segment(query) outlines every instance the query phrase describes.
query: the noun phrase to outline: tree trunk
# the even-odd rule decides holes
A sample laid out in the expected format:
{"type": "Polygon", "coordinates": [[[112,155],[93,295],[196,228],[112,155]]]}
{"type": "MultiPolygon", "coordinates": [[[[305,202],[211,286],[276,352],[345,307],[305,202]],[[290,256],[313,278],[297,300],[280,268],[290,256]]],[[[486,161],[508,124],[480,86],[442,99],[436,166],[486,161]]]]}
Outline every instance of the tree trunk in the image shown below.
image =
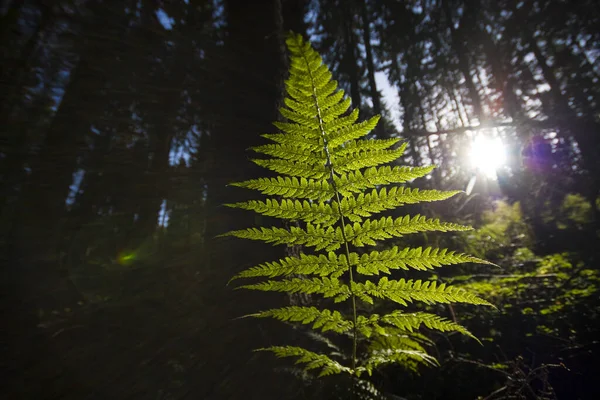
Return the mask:
{"type": "Polygon", "coordinates": [[[462,27],[462,20],[457,31],[454,26],[452,20],[452,11],[448,0],[442,0],[442,4],[451,35],[451,41],[455,51],[458,61],[458,67],[465,79],[465,83],[471,99],[474,113],[480,124],[486,120],[483,111],[482,103],[471,73],[470,62],[468,52],[463,42],[464,38],[460,31],[462,27]]]}
{"type": "Polygon", "coordinates": [[[343,13],[346,17],[342,20],[344,31],[344,42],[346,46],[346,50],[344,60],[345,67],[349,77],[352,105],[355,109],[362,105],[360,89],[360,80],[357,56],[357,47],[354,34],[354,18],[348,6],[343,6],[343,13]]]}
{"type": "MultiPolygon", "coordinates": [[[[369,85],[371,97],[373,104],[373,113],[377,115],[381,113],[381,107],[380,94],[377,88],[375,77],[375,71],[371,41],[370,19],[369,18],[366,0],[360,0],[363,28],[363,40],[365,48],[369,85]]],[[[383,124],[378,124],[375,131],[378,137],[383,138],[384,133],[383,130],[383,124]]]]}

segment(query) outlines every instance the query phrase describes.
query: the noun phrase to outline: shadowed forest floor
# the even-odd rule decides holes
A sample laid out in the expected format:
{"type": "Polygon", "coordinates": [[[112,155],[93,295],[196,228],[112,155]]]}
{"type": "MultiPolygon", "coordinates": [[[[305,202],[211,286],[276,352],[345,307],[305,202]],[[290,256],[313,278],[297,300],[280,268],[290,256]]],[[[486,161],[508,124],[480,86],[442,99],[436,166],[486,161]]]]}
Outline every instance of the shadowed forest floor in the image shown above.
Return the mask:
{"type": "Polygon", "coordinates": [[[258,309],[262,296],[226,287],[223,278],[196,280],[192,274],[181,274],[188,267],[172,265],[167,268],[155,269],[129,287],[122,288],[131,293],[151,294],[146,298],[142,295],[125,302],[78,306],[67,315],[58,316],[27,339],[20,338],[21,348],[11,348],[12,359],[5,375],[6,398],[19,399],[232,399],[252,398],[292,398],[299,388],[292,375],[272,373],[278,361],[266,354],[253,353],[252,348],[276,344],[283,328],[273,321],[237,320],[233,318],[258,309]]]}

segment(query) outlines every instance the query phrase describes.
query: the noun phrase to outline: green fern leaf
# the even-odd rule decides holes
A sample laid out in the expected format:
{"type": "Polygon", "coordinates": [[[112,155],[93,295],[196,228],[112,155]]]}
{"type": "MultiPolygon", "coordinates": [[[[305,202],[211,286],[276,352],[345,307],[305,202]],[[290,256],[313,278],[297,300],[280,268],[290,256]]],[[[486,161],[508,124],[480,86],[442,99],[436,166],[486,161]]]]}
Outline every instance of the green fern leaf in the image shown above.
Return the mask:
{"type": "Polygon", "coordinates": [[[350,172],[334,178],[335,183],[338,190],[343,196],[348,196],[353,193],[360,193],[367,189],[371,189],[377,186],[393,183],[404,183],[409,181],[426,175],[431,172],[434,168],[433,166],[423,167],[387,167],[372,167],[366,170],[362,173],[359,171],[350,172]]]}
{"type": "Polygon", "coordinates": [[[280,195],[284,197],[291,197],[301,199],[308,199],[316,201],[325,201],[331,199],[334,194],[333,189],[329,183],[325,181],[293,177],[280,177],[273,178],[260,178],[237,183],[233,183],[230,185],[257,190],[266,195],[280,195]]]}
{"type": "Polygon", "coordinates": [[[280,112],[283,116],[289,120],[297,123],[303,127],[308,129],[314,131],[314,136],[317,136],[319,133],[318,128],[319,130],[319,121],[311,117],[307,117],[290,109],[282,108],[281,107],[280,112]]]}
{"type": "Polygon", "coordinates": [[[286,160],[276,159],[254,159],[253,162],[258,165],[278,173],[291,176],[317,179],[321,179],[327,176],[327,172],[324,166],[320,166],[294,162],[286,160]]]}
{"type": "Polygon", "coordinates": [[[298,257],[287,257],[276,262],[269,262],[253,267],[241,272],[232,278],[232,280],[237,279],[244,278],[267,277],[272,278],[280,276],[285,276],[294,274],[326,276],[338,278],[348,269],[348,263],[345,255],[337,255],[333,252],[329,252],[327,256],[323,254],[315,255],[310,255],[302,254],[298,257]]]}
{"type": "Polygon", "coordinates": [[[380,324],[385,324],[400,329],[400,330],[412,333],[419,330],[422,325],[432,330],[436,330],[442,332],[458,332],[479,341],[467,329],[460,325],[437,315],[423,312],[411,313],[405,313],[397,310],[383,316],[376,314],[371,314],[368,318],[360,316],[357,321],[358,328],[366,337],[370,337],[374,333],[382,335],[389,335],[390,331],[380,324]]]}
{"type": "Polygon", "coordinates": [[[353,157],[355,154],[370,150],[384,150],[389,148],[398,143],[401,139],[397,138],[392,138],[390,139],[379,139],[357,140],[351,140],[344,143],[344,147],[337,151],[333,158],[334,162],[338,160],[344,160],[353,157]]]}
{"type": "MultiPolygon", "coordinates": [[[[273,141],[277,143],[288,145],[301,147],[311,151],[319,151],[323,149],[323,145],[322,138],[315,138],[308,135],[302,135],[302,132],[295,135],[287,134],[277,133],[275,134],[266,134],[260,135],[265,138],[273,141]]],[[[297,126],[301,128],[302,128],[298,125],[297,126]]]]}
{"type": "Polygon", "coordinates": [[[373,117],[366,121],[358,123],[355,123],[358,117],[358,111],[356,110],[348,116],[331,122],[323,126],[323,132],[334,132],[327,135],[328,146],[332,150],[340,146],[348,141],[357,139],[368,135],[376,126],[380,118],[379,116],[373,117]]]}
{"type": "Polygon", "coordinates": [[[343,242],[342,232],[340,228],[327,227],[327,228],[320,227],[310,224],[306,224],[306,230],[293,226],[288,230],[281,228],[274,227],[270,228],[251,228],[229,232],[219,236],[233,236],[244,239],[257,240],[275,244],[302,245],[313,247],[317,250],[325,249],[331,251],[338,249],[343,242]]]}
{"type": "Polygon", "coordinates": [[[374,167],[391,162],[399,158],[404,152],[404,147],[399,147],[401,148],[390,150],[371,150],[371,149],[354,154],[352,158],[346,158],[343,160],[338,160],[336,167],[336,171],[342,173],[350,171],[354,171],[365,168],[374,167]]]}
{"type": "MultiPolygon", "coordinates": [[[[288,229],[257,227],[233,231],[222,235],[286,245],[312,247],[315,254],[303,254],[257,265],[239,273],[231,279],[261,278],[256,283],[241,285],[240,289],[276,292],[315,294],[341,302],[351,299],[351,312],[346,319],[339,311],[295,306],[272,309],[247,316],[313,325],[311,329],[352,336],[353,349],[352,356],[338,358],[351,360],[351,366],[345,366],[325,355],[292,346],[277,346],[258,350],[274,352],[279,357],[295,356],[308,369],[320,369],[320,375],[343,373],[358,375],[388,363],[399,363],[415,371],[421,364],[434,365],[436,360],[427,354],[425,347],[431,343],[419,330],[424,327],[442,332],[457,332],[473,337],[466,328],[433,314],[395,311],[385,315],[359,315],[355,299],[372,304],[375,298],[390,300],[404,306],[416,301],[428,304],[459,302],[480,305],[491,304],[463,289],[421,280],[390,280],[385,276],[376,281],[356,282],[354,274],[371,275],[388,274],[395,269],[425,270],[465,262],[488,263],[477,258],[444,249],[398,248],[361,254],[350,252],[350,246],[376,245],[378,241],[421,232],[440,231],[464,231],[472,228],[420,216],[370,218],[375,214],[409,204],[444,200],[456,195],[458,191],[421,190],[388,185],[403,184],[429,174],[434,167],[418,167],[382,166],[397,159],[406,151],[407,142],[397,146],[399,139],[365,139],[380,121],[378,115],[360,123],[358,109],[349,111],[351,100],[346,98],[319,55],[298,35],[292,35],[285,41],[291,56],[289,77],[285,82],[287,95],[280,113],[287,120],[273,123],[280,132],[260,135],[273,143],[251,148],[268,158],[251,161],[282,176],[255,179],[231,185],[256,190],[264,195],[281,197],[227,204],[231,207],[253,211],[267,216],[296,221],[298,225],[288,229]],[[356,351],[358,341],[368,339],[366,360],[359,364],[356,351]]],[[[339,348],[331,344],[330,348],[339,353],[339,348]]]]}
{"type": "Polygon", "coordinates": [[[251,149],[257,152],[290,161],[301,163],[305,163],[313,165],[321,164],[325,158],[324,154],[315,154],[315,152],[296,146],[285,144],[270,144],[268,145],[254,147],[251,149]]]}
{"type": "Polygon", "coordinates": [[[356,223],[352,225],[346,225],[346,236],[353,245],[360,247],[367,245],[376,245],[375,240],[382,240],[394,237],[401,237],[408,234],[431,231],[439,231],[443,232],[454,231],[463,231],[472,230],[472,228],[453,223],[440,222],[439,219],[427,219],[426,217],[418,215],[411,217],[407,215],[394,220],[390,217],[384,217],[378,220],[365,220],[362,224],[356,223]]]}
{"type": "Polygon", "coordinates": [[[290,346],[272,346],[272,347],[256,349],[256,351],[272,351],[278,358],[291,357],[298,357],[296,364],[305,364],[305,370],[320,369],[319,377],[343,373],[352,373],[351,369],[342,365],[338,362],[333,360],[325,355],[312,352],[300,347],[290,346]]]}
{"type": "MultiPolygon", "coordinates": [[[[440,365],[439,364],[436,359],[425,352],[427,351],[411,350],[391,347],[386,349],[378,350],[373,351],[369,358],[365,361],[364,365],[358,368],[359,375],[360,377],[360,372],[366,371],[370,376],[375,368],[388,364],[393,363],[405,365],[411,365],[410,360],[416,364],[422,364],[434,366],[440,365]]],[[[410,369],[416,370],[416,366],[410,369]]]]}
{"type": "Polygon", "coordinates": [[[444,303],[462,303],[492,306],[490,303],[463,289],[455,287],[450,287],[443,284],[437,285],[436,281],[406,280],[388,280],[387,277],[382,277],[377,284],[370,281],[363,283],[352,282],[352,292],[368,303],[373,304],[372,296],[384,299],[386,298],[407,307],[407,302],[419,301],[427,304],[444,303]]]}
{"type": "Polygon", "coordinates": [[[334,225],[339,219],[339,212],[333,209],[331,205],[322,202],[316,203],[310,203],[306,201],[283,199],[280,201],[273,199],[266,199],[266,202],[252,200],[250,201],[231,204],[224,204],[230,207],[251,210],[264,215],[292,220],[301,220],[305,222],[327,226],[334,225]]]}
{"type": "Polygon", "coordinates": [[[321,116],[321,120],[326,124],[336,120],[350,108],[351,104],[351,98],[347,98],[333,105],[327,109],[324,109],[320,104],[319,109],[322,111],[321,116]]]}
{"type": "Polygon", "coordinates": [[[378,191],[374,190],[366,195],[362,193],[356,197],[354,196],[347,196],[342,202],[342,213],[347,216],[354,215],[365,217],[369,217],[374,213],[378,213],[386,210],[393,209],[406,204],[417,204],[423,202],[428,202],[444,200],[449,198],[461,192],[462,191],[448,191],[426,190],[412,189],[404,187],[393,187],[388,190],[384,187],[378,191]]]}
{"type": "Polygon", "coordinates": [[[399,311],[395,311],[386,315],[382,316],[380,320],[385,323],[410,332],[419,329],[421,325],[423,325],[430,329],[442,332],[458,332],[479,341],[472,333],[462,326],[454,322],[433,314],[421,312],[413,313],[403,313],[399,311]]]}
{"type": "Polygon", "coordinates": [[[373,369],[380,365],[384,365],[388,363],[394,363],[402,365],[406,369],[417,372],[419,366],[435,366],[439,364],[436,359],[428,354],[424,346],[433,344],[433,342],[423,335],[417,332],[410,332],[395,328],[388,328],[385,335],[375,335],[372,341],[369,343],[368,350],[369,358],[363,362],[369,369],[373,369]],[[390,353],[390,350],[399,350],[398,352],[394,351],[394,355],[391,359],[381,360],[381,357],[390,353]]]}
{"type": "Polygon", "coordinates": [[[353,327],[352,321],[346,319],[341,315],[339,311],[321,310],[314,307],[309,307],[292,306],[265,311],[258,313],[248,315],[259,318],[265,318],[269,317],[277,319],[281,321],[299,322],[303,324],[308,324],[313,323],[312,329],[320,329],[323,333],[330,330],[337,333],[342,333],[350,331],[353,327]]]}
{"type": "Polygon", "coordinates": [[[429,247],[424,250],[420,247],[416,248],[405,248],[401,250],[395,245],[392,249],[381,251],[374,251],[368,254],[359,255],[355,253],[351,253],[351,263],[356,266],[357,272],[364,275],[377,275],[380,273],[389,273],[394,269],[402,269],[407,270],[411,268],[418,270],[426,270],[453,264],[466,263],[493,264],[481,259],[445,249],[434,249],[429,247]]]}
{"type": "Polygon", "coordinates": [[[284,279],[280,281],[267,281],[254,284],[244,285],[237,288],[244,289],[265,291],[296,293],[319,294],[327,298],[333,297],[335,302],[341,302],[347,300],[351,295],[349,287],[335,278],[330,278],[325,277],[319,278],[308,279],[300,278],[284,279]]]}
{"type": "Polygon", "coordinates": [[[295,274],[327,276],[338,278],[347,270],[348,266],[344,255],[337,256],[334,252],[329,252],[328,257],[322,254],[316,255],[309,255],[301,254],[299,258],[293,257],[287,257],[276,262],[269,262],[253,267],[241,272],[231,279],[263,277],[270,277],[270,278],[295,274]]]}

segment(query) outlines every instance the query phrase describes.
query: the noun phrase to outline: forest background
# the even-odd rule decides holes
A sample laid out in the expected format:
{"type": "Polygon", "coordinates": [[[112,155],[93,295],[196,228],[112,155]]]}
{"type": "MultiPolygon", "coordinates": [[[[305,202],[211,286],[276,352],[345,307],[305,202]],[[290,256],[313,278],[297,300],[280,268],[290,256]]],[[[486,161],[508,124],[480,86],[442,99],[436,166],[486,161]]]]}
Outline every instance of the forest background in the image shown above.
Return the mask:
{"type": "Polygon", "coordinates": [[[400,366],[390,367],[369,379],[381,392],[410,399],[589,399],[598,398],[599,311],[600,153],[600,5],[596,1],[524,0],[205,0],[170,1],[148,0],[4,0],[0,9],[0,238],[2,333],[2,391],[12,399],[129,399],[324,398],[332,392],[327,382],[315,382],[252,348],[304,338],[303,332],[282,329],[277,322],[232,319],[282,300],[225,287],[231,275],[258,262],[283,256],[279,249],[212,238],[226,231],[261,224],[251,215],[221,206],[249,195],[226,184],[259,176],[263,172],[250,166],[247,148],[260,143],[260,134],[274,132],[288,66],[283,37],[290,29],[310,39],[363,117],[382,113],[384,120],[373,134],[376,138],[401,137],[409,143],[402,165],[438,165],[430,177],[410,184],[416,188],[461,189],[466,193],[442,204],[407,207],[408,211],[473,225],[478,229],[468,234],[426,235],[411,245],[445,245],[497,263],[500,267],[466,265],[426,277],[469,287],[499,307],[493,311],[462,307],[437,310],[467,326],[484,345],[454,336],[431,336],[440,367],[411,372],[400,366]]]}

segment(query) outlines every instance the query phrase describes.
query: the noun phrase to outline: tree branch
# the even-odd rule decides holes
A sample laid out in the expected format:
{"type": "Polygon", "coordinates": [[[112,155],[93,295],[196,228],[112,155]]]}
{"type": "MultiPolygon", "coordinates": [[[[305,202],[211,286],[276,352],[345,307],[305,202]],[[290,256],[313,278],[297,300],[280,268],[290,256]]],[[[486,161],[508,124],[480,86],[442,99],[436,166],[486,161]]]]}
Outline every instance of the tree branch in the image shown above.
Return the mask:
{"type": "Polygon", "coordinates": [[[547,129],[559,126],[556,122],[550,119],[544,120],[509,121],[492,121],[479,125],[474,125],[449,129],[435,131],[417,130],[406,131],[402,132],[402,136],[418,136],[425,137],[433,135],[452,134],[463,134],[468,131],[472,131],[482,129],[497,128],[506,127],[527,126],[542,129],[547,129]]]}

